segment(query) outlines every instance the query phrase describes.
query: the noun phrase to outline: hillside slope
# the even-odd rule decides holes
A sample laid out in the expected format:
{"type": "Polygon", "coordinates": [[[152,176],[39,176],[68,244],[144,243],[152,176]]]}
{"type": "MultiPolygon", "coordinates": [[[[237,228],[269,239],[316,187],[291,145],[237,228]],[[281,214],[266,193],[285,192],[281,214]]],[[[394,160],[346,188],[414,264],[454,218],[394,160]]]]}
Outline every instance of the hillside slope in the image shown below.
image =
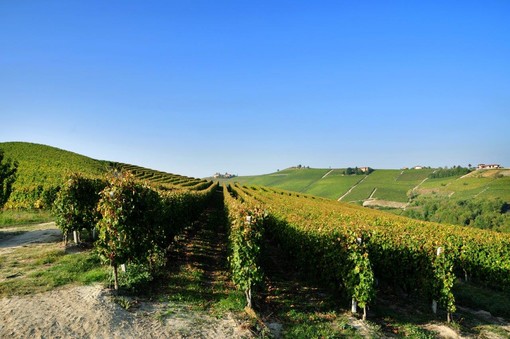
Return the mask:
{"type": "Polygon", "coordinates": [[[56,193],[55,188],[61,185],[66,175],[73,172],[79,172],[91,176],[97,176],[106,172],[108,168],[108,162],[96,160],[88,157],[54,147],[38,144],[22,142],[5,142],[0,144],[0,149],[4,150],[6,157],[18,162],[18,170],[17,177],[11,197],[5,207],[40,207],[56,193]]]}
{"type": "Polygon", "coordinates": [[[425,196],[447,196],[453,199],[490,198],[500,198],[505,202],[510,203],[510,169],[490,169],[488,170],[480,170],[474,171],[467,175],[445,178],[431,179],[423,183],[415,193],[425,196]]]}
{"type": "Polygon", "coordinates": [[[367,202],[381,203],[388,202],[395,202],[403,206],[416,196],[427,197],[450,197],[454,199],[469,199],[477,197],[488,198],[499,198],[510,203],[510,170],[493,170],[475,171],[465,176],[455,176],[439,179],[429,179],[428,176],[435,170],[431,169],[414,169],[400,170],[382,169],[376,170],[368,175],[343,175],[343,169],[327,169],[291,168],[277,172],[258,176],[235,177],[226,182],[238,182],[244,184],[266,186],[319,196],[343,201],[360,203],[367,202]]]}
{"type": "Polygon", "coordinates": [[[332,199],[350,202],[361,202],[371,197],[376,199],[404,202],[408,201],[407,192],[421,183],[433,170],[428,169],[418,170],[377,170],[368,175],[344,175],[344,169],[327,169],[291,168],[274,173],[259,176],[239,177],[230,180],[236,182],[257,185],[267,186],[320,196],[332,199]]]}
{"type": "Polygon", "coordinates": [[[190,189],[200,189],[208,185],[208,181],[188,177],[154,170],[133,165],[95,159],[51,146],[24,142],[2,142],[0,147],[4,152],[6,157],[18,162],[18,172],[11,196],[5,207],[10,208],[47,208],[55,198],[55,194],[64,181],[67,175],[77,172],[91,177],[102,176],[112,168],[116,168],[131,171],[138,179],[149,181],[154,183],[174,186],[178,188],[184,186],[190,189]]]}

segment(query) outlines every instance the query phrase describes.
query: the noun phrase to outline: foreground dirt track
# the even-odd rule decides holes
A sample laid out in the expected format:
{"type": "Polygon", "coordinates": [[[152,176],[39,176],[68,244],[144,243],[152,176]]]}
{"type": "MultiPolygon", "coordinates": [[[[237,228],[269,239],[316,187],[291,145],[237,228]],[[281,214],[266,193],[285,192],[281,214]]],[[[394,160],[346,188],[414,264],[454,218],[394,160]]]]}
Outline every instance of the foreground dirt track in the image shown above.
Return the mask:
{"type": "MultiPolygon", "coordinates": [[[[5,297],[0,299],[0,338],[234,338],[249,337],[251,332],[242,329],[230,314],[225,314],[222,319],[217,319],[202,311],[192,310],[185,304],[162,302],[139,302],[127,299],[131,307],[128,311],[115,302],[110,291],[99,285],[90,286],[69,286],[38,294],[5,297]]],[[[30,226],[29,230],[6,237],[0,241],[0,255],[7,255],[18,247],[28,247],[44,245],[62,241],[61,233],[52,222],[30,226]]],[[[6,233],[20,230],[18,228],[5,228],[1,231],[6,233]]]]}
{"type": "Polygon", "coordinates": [[[241,330],[235,320],[229,316],[220,319],[216,319],[196,311],[190,312],[184,307],[175,306],[175,311],[158,321],[158,313],[164,306],[166,310],[170,305],[161,303],[141,303],[133,312],[127,311],[112,301],[108,291],[97,285],[66,288],[29,296],[4,298],[0,300],[0,338],[37,338],[41,337],[62,338],[78,337],[83,338],[222,338],[237,338],[244,337],[250,334],[241,330]]]}
{"type": "MultiPolygon", "coordinates": [[[[62,240],[62,233],[56,226],[54,222],[50,222],[31,226],[32,229],[29,231],[24,231],[22,234],[8,237],[0,241],[0,253],[8,251],[12,248],[23,246],[31,244],[42,243],[48,243],[60,241],[62,240]]],[[[16,231],[19,229],[14,227],[12,228],[5,228],[0,231],[4,233],[9,233],[9,231],[16,231]]]]}

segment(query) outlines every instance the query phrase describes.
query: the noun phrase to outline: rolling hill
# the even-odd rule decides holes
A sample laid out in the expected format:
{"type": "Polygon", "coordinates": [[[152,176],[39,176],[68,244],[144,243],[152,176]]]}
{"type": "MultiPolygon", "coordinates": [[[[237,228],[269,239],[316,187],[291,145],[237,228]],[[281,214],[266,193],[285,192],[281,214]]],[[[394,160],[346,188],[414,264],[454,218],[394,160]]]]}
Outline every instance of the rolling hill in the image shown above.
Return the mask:
{"type": "Polygon", "coordinates": [[[6,158],[10,158],[18,163],[18,167],[17,178],[14,184],[13,192],[5,207],[15,208],[44,207],[48,201],[52,200],[57,190],[63,181],[66,175],[73,172],[79,172],[92,177],[100,175],[106,172],[109,166],[108,162],[96,160],[85,156],[53,147],[39,144],[20,142],[7,142],[0,143],[0,147],[4,152],[6,158]]]}
{"type": "Polygon", "coordinates": [[[430,175],[435,169],[375,170],[367,175],[344,175],[344,169],[326,169],[290,168],[274,173],[258,176],[237,177],[227,180],[227,182],[237,182],[244,185],[261,185],[303,193],[379,209],[384,209],[391,213],[405,216],[415,219],[510,232],[510,169],[477,170],[465,175],[457,175],[444,178],[430,179],[430,175]]]}
{"type": "Polygon", "coordinates": [[[278,172],[257,176],[243,176],[230,179],[226,182],[238,182],[244,184],[267,186],[349,202],[361,204],[386,206],[393,202],[396,207],[405,207],[414,197],[449,197],[453,199],[468,199],[476,197],[499,198],[510,204],[510,170],[506,169],[474,171],[468,175],[429,180],[428,176],[435,170],[431,169],[408,169],[404,170],[384,169],[376,170],[367,175],[343,175],[344,169],[289,168],[278,172]]]}
{"type": "MultiPolygon", "coordinates": [[[[475,171],[467,175],[458,175],[445,178],[429,179],[433,169],[378,169],[369,174],[345,175],[345,169],[289,168],[278,172],[257,176],[237,177],[221,181],[278,188],[376,208],[385,208],[392,212],[424,220],[470,225],[475,224],[494,229],[510,230],[510,216],[507,212],[510,204],[510,170],[504,169],[475,171]],[[496,200],[492,205],[481,206],[485,201],[496,200]],[[486,210],[477,214],[472,211],[486,210]]],[[[201,189],[209,184],[208,180],[192,178],[127,164],[98,160],[50,146],[20,142],[0,143],[7,157],[19,162],[18,177],[14,186],[14,190],[5,208],[46,208],[50,206],[57,192],[68,174],[78,172],[91,177],[101,176],[113,167],[131,171],[138,179],[148,181],[158,185],[172,186],[176,189],[201,189]]]]}
{"type": "Polygon", "coordinates": [[[5,152],[5,158],[11,159],[18,162],[18,170],[13,192],[5,207],[10,208],[43,208],[48,207],[67,175],[78,172],[90,177],[102,176],[113,167],[131,171],[138,179],[150,181],[159,184],[171,185],[178,187],[182,185],[189,187],[203,185],[205,180],[158,171],[128,164],[93,159],[89,157],[54,147],[39,144],[23,142],[2,142],[0,148],[5,152]]]}

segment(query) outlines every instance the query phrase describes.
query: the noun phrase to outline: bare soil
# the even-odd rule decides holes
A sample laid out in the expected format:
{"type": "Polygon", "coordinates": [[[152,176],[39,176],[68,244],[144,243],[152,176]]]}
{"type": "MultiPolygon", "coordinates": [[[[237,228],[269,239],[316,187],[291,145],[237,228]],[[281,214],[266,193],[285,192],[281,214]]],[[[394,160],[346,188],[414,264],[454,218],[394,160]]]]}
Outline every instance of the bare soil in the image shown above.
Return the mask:
{"type": "Polygon", "coordinates": [[[206,313],[187,310],[185,306],[172,305],[174,312],[168,312],[169,304],[143,302],[139,303],[134,311],[127,311],[112,300],[110,291],[98,285],[65,288],[28,296],[17,296],[0,299],[0,338],[40,338],[44,337],[59,338],[77,337],[84,338],[241,338],[249,335],[246,330],[242,330],[232,316],[228,315],[220,319],[213,318],[206,313]],[[164,308],[166,317],[157,317],[164,308]]]}
{"type": "Polygon", "coordinates": [[[0,241],[0,254],[6,251],[10,251],[10,249],[36,243],[46,243],[58,241],[62,239],[62,232],[56,227],[54,221],[49,223],[46,223],[35,225],[32,230],[19,234],[20,229],[19,227],[5,228],[1,229],[0,232],[4,235],[0,241]]]}
{"type": "Polygon", "coordinates": [[[393,201],[389,201],[374,199],[372,200],[367,200],[363,202],[363,206],[366,207],[375,207],[373,206],[380,207],[401,208],[405,208],[407,204],[407,203],[393,201]]]}

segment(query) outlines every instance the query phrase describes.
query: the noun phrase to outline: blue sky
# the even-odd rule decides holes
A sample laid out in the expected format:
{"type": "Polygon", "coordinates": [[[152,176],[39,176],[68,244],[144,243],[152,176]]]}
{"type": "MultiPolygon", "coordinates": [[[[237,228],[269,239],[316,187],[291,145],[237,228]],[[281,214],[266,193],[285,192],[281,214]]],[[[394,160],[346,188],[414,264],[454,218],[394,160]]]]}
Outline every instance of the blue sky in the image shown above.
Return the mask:
{"type": "Polygon", "coordinates": [[[319,167],[370,166],[376,168],[397,168],[416,165],[441,166],[494,163],[510,166],[510,1],[115,1],[89,1],[0,1],[0,141],[27,141],[51,145],[96,158],[125,162],[186,175],[201,177],[227,171],[241,175],[268,173],[297,164],[319,167]]]}

